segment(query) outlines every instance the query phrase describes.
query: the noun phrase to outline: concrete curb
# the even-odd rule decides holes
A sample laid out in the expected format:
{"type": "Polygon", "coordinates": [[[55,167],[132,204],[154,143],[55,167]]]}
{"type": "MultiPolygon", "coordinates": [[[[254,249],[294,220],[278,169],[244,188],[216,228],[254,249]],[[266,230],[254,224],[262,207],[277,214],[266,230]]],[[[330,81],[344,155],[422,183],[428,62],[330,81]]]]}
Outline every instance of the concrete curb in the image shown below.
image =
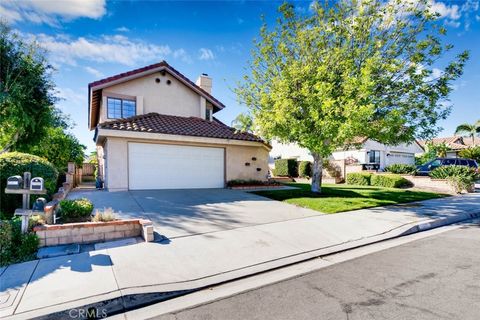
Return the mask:
{"type": "Polygon", "coordinates": [[[232,270],[205,278],[182,282],[138,287],[122,288],[104,295],[92,297],[13,315],[4,319],[12,319],[29,318],[38,319],[64,319],[70,316],[69,311],[75,308],[77,315],[80,309],[85,314],[89,312],[95,312],[100,318],[103,312],[111,316],[182,296],[200,290],[284,267],[316,258],[357,248],[383,241],[448,225],[480,217],[480,211],[468,213],[463,213],[448,217],[427,220],[420,223],[409,223],[377,235],[314,250],[276,259],[255,265],[248,266],[238,270],[232,270]]]}

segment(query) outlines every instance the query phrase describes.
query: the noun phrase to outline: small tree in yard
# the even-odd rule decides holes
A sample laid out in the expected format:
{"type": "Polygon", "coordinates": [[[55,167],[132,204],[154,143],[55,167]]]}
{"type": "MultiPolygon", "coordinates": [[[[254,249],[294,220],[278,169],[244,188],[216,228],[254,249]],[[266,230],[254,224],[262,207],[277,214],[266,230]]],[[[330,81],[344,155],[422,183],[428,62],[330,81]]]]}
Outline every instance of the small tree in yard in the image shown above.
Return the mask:
{"type": "Polygon", "coordinates": [[[411,2],[399,1],[346,1],[313,3],[311,15],[303,16],[296,14],[293,5],[287,3],[280,6],[280,17],[272,30],[265,25],[260,30],[260,40],[256,41],[249,67],[251,74],[245,77],[236,90],[239,99],[249,107],[261,134],[267,138],[276,138],[286,143],[293,142],[309,150],[314,158],[312,169],[312,192],[321,192],[322,162],[336,150],[344,147],[357,136],[366,136],[386,144],[409,142],[416,138],[428,138],[438,132],[437,122],[448,115],[450,108],[443,103],[452,89],[451,82],[459,77],[468,58],[468,52],[463,52],[445,66],[438,77],[433,77],[433,64],[453,46],[442,44],[439,37],[445,33],[444,28],[435,22],[438,15],[431,12],[428,0],[411,2]]]}

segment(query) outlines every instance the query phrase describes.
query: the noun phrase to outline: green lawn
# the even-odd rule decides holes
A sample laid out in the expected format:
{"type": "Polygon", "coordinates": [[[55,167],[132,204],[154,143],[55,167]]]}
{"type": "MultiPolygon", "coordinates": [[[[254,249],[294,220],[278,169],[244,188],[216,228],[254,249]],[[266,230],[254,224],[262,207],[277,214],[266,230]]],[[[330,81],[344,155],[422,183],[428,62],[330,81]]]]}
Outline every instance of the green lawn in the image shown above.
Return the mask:
{"type": "Polygon", "coordinates": [[[254,193],[268,198],[289,203],[319,211],[323,213],[334,213],[365,208],[403,203],[428,199],[445,197],[447,195],[433,193],[401,189],[362,186],[344,185],[322,185],[322,194],[318,195],[310,192],[310,184],[292,183],[287,185],[299,188],[295,190],[287,190],[259,191],[254,193]]]}

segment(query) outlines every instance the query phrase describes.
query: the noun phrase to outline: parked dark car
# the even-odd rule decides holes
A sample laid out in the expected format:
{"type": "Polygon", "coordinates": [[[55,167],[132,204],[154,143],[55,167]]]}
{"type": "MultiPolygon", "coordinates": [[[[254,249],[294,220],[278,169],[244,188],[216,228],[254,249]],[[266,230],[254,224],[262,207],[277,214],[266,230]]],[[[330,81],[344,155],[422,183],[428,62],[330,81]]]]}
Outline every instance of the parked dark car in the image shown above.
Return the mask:
{"type": "Polygon", "coordinates": [[[471,159],[459,158],[437,158],[433,160],[422,165],[417,166],[418,171],[417,175],[427,175],[433,170],[441,166],[455,165],[468,166],[473,168],[478,169],[478,165],[476,161],[471,159]]]}

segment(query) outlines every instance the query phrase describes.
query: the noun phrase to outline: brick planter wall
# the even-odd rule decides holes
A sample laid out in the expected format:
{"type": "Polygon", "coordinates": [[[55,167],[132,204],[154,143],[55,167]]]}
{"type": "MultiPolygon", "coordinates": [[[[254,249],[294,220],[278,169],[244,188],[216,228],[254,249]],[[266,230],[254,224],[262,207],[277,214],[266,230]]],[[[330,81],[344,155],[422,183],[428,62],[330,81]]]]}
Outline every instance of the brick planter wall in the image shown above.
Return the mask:
{"type": "Polygon", "coordinates": [[[453,188],[446,179],[433,179],[428,176],[420,176],[404,175],[400,175],[404,178],[411,182],[414,186],[416,188],[422,189],[426,191],[431,191],[440,193],[451,194],[457,194],[453,188]]]}
{"type": "Polygon", "coordinates": [[[40,247],[64,244],[83,243],[91,243],[107,241],[131,237],[142,236],[148,242],[153,241],[153,226],[151,221],[142,219],[131,219],[127,220],[119,220],[107,222],[95,222],[73,223],[54,225],[42,225],[34,227],[34,231],[40,239],[40,247]]]}

